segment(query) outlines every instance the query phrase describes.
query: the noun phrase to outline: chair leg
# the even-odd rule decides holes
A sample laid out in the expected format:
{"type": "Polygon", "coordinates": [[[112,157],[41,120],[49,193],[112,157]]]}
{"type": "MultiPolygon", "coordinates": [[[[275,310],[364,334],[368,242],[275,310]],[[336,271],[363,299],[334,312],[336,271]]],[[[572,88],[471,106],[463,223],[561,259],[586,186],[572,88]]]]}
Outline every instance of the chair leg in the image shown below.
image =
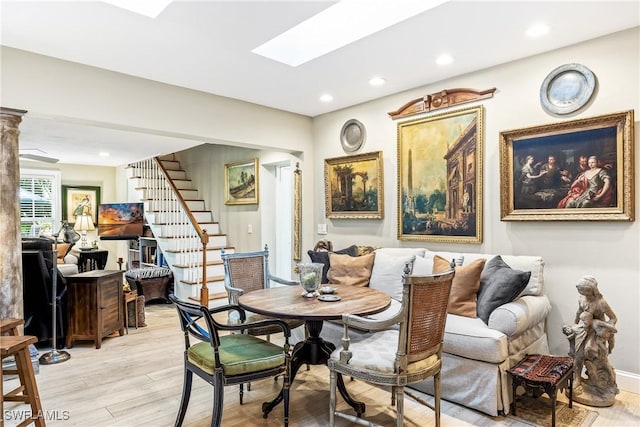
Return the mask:
{"type": "Polygon", "coordinates": [[[179,411],[175,423],[175,427],[179,427],[182,426],[188,405],[190,397],[192,382],[193,373],[185,367],[183,383],[183,389],[179,411]]]}
{"type": "Polygon", "coordinates": [[[441,381],[440,383],[441,377],[439,370],[434,376],[434,401],[435,423],[435,427],[440,427],[441,409],[441,381]]]}
{"type": "MultiPolygon", "coordinates": [[[[243,383],[239,384],[239,400],[241,406],[243,403],[244,387],[243,383]]],[[[248,383],[248,387],[250,387],[250,383],[248,383]]]]}
{"type": "Polygon", "coordinates": [[[284,427],[288,427],[289,419],[289,410],[290,388],[290,378],[288,375],[284,375],[283,387],[284,421],[284,427]]]}
{"type": "Polygon", "coordinates": [[[336,371],[330,370],[330,397],[329,420],[329,426],[334,427],[335,425],[336,396],[337,376],[336,371]]]}
{"type": "Polygon", "coordinates": [[[395,406],[396,404],[396,398],[397,388],[394,386],[392,386],[391,389],[391,406],[395,406]]]}
{"type": "Polygon", "coordinates": [[[223,374],[219,373],[214,375],[213,390],[214,394],[213,409],[211,425],[213,427],[219,427],[221,423],[223,409],[224,393],[224,387],[223,382],[222,375],[223,374]]]}
{"type": "Polygon", "coordinates": [[[397,412],[397,427],[403,427],[404,398],[404,387],[400,386],[396,386],[391,388],[395,393],[396,406],[397,412]]]}

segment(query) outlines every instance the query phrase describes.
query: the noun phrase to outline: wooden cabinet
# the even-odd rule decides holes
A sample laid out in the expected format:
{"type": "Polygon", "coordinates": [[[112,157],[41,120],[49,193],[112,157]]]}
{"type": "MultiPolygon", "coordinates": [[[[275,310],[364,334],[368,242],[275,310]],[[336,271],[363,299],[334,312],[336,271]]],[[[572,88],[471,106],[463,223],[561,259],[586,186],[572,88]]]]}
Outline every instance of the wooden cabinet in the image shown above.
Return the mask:
{"type": "Polygon", "coordinates": [[[90,340],[95,341],[96,349],[101,347],[102,338],[117,330],[122,337],[124,333],[123,292],[123,271],[115,270],[94,270],[67,277],[69,314],[66,346],[71,349],[75,340],[90,340]]]}

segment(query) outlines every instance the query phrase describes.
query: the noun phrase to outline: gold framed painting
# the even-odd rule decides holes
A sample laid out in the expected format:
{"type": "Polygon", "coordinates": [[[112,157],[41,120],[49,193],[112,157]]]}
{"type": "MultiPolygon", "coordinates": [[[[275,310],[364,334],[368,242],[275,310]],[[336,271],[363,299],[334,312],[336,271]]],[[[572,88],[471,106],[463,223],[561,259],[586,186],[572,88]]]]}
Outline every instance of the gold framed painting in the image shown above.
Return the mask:
{"type": "Polygon", "coordinates": [[[384,188],[382,151],[354,155],[325,159],[325,206],[327,218],[342,219],[384,219],[384,188]]]}
{"type": "Polygon", "coordinates": [[[98,206],[100,203],[100,198],[101,188],[98,186],[72,186],[62,185],[62,219],[71,224],[75,223],[76,216],[85,214],[91,216],[95,225],[98,223],[98,206]]]}
{"type": "Polygon", "coordinates": [[[402,122],[397,124],[398,153],[398,239],[437,242],[468,243],[481,243],[483,210],[482,187],[484,116],[482,105],[402,122]]]}
{"type": "Polygon", "coordinates": [[[502,221],[634,221],[634,111],[630,110],[600,116],[500,132],[500,161],[501,217],[502,221]]]}
{"type": "Polygon", "coordinates": [[[258,158],[249,160],[225,164],[225,205],[236,205],[259,204],[259,187],[258,158]]]}

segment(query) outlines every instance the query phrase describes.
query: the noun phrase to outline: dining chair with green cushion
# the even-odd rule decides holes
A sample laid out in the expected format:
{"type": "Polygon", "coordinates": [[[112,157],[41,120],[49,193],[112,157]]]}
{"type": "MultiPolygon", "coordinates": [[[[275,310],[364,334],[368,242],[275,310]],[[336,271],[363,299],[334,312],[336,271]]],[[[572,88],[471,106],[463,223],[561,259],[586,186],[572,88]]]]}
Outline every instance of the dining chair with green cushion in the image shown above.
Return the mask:
{"type": "Polygon", "coordinates": [[[403,292],[402,307],[399,313],[393,318],[382,321],[347,314],[343,315],[344,333],[342,340],[342,347],[338,347],[331,355],[327,363],[330,371],[330,426],[334,427],[336,415],[358,424],[370,426],[376,425],[362,418],[362,413],[353,415],[336,411],[336,388],[339,375],[346,375],[375,385],[391,387],[391,404],[397,407],[397,427],[403,426],[404,386],[422,381],[430,377],[434,378],[435,397],[433,406],[421,399],[412,396],[421,403],[431,407],[435,412],[436,427],[440,427],[440,379],[442,344],[447,313],[447,307],[454,273],[454,269],[443,273],[426,276],[414,276],[406,274],[403,278],[403,292]],[[359,341],[351,343],[349,337],[349,326],[374,331],[370,336],[359,341]],[[396,323],[400,328],[390,329],[396,323]]]}
{"type": "MultiPolygon", "coordinates": [[[[272,377],[281,373],[284,378],[282,395],[284,403],[284,425],[288,426],[291,348],[289,343],[290,329],[285,322],[275,319],[263,320],[255,322],[245,322],[246,316],[243,309],[234,305],[227,305],[210,309],[201,305],[183,301],[172,294],[168,297],[177,309],[185,341],[183,389],[180,406],[175,425],[181,426],[185,417],[190,397],[194,373],[212,385],[214,398],[211,426],[221,426],[223,410],[224,386],[236,385],[259,379],[272,377]],[[284,336],[284,346],[279,346],[258,337],[241,332],[249,328],[261,328],[264,327],[276,327],[284,336]],[[213,318],[214,314],[234,310],[239,314],[239,322],[233,325],[220,323],[213,318]],[[191,344],[191,338],[198,341],[191,344]]],[[[241,393],[240,404],[244,403],[241,393]]]]}

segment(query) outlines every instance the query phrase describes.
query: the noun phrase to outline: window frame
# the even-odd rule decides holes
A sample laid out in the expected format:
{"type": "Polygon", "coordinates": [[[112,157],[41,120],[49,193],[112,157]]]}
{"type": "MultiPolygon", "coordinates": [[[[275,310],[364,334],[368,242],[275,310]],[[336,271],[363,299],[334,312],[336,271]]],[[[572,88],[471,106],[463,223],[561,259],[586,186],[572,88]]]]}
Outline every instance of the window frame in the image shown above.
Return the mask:
{"type": "MultiPolygon", "coordinates": [[[[61,215],[61,172],[56,170],[29,168],[20,168],[20,180],[27,179],[49,179],[52,183],[52,189],[50,198],[51,204],[51,227],[42,229],[40,234],[51,236],[55,230],[57,225],[60,221],[61,215]]],[[[19,195],[18,205],[20,210],[20,231],[22,236],[29,236],[29,231],[23,231],[23,220],[21,207],[22,203],[19,195]]],[[[34,215],[28,218],[39,218],[34,215]]],[[[23,187],[20,183],[18,191],[23,187]]]]}

